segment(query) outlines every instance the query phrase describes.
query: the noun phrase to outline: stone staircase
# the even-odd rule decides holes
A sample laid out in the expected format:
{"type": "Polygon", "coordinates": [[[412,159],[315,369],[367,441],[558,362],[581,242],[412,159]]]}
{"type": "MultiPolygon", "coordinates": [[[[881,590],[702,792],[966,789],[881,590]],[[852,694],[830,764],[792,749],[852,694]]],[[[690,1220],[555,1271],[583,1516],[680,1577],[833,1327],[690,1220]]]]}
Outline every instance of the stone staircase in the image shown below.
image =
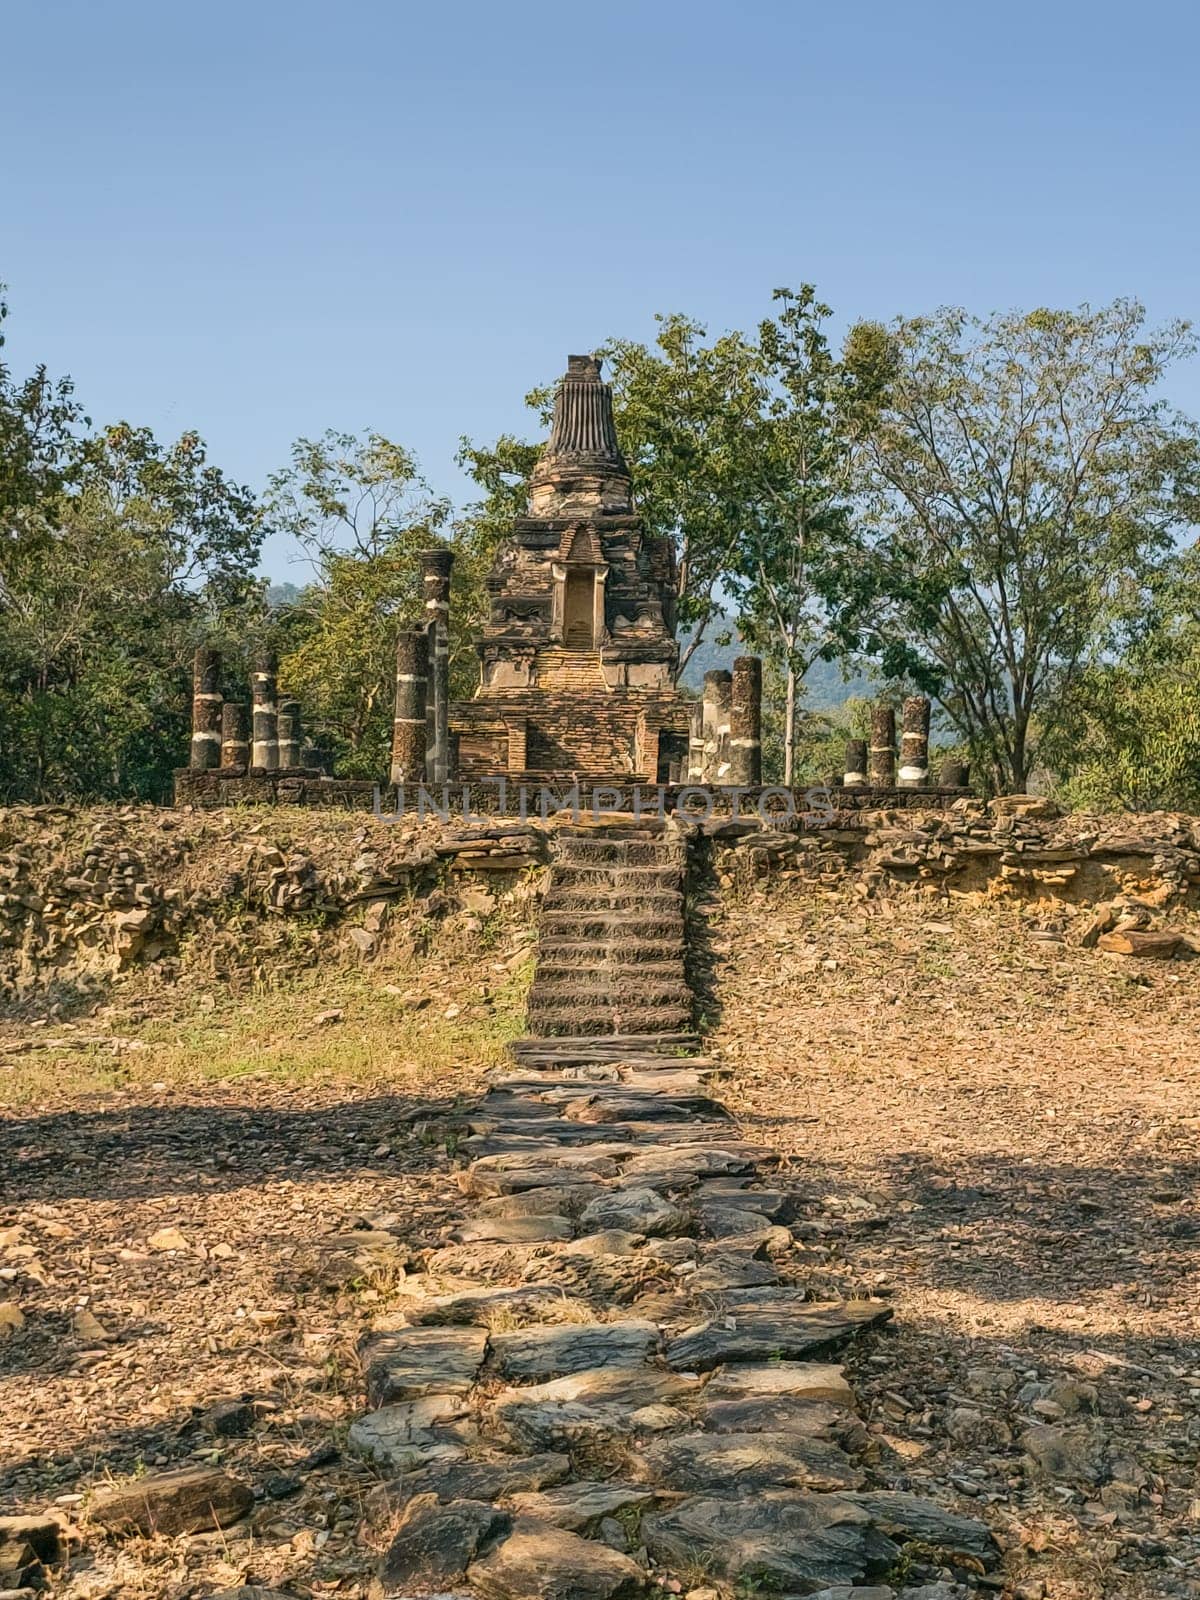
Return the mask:
{"type": "Polygon", "coordinates": [[[691,1027],[693,999],[685,973],[685,903],[688,843],[678,834],[648,829],[583,829],[559,833],[557,853],[542,910],[537,966],[529,998],[530,1031],[543,1036],[661,1035],[685,1032],[691,1027]]]}
{"type": "Polygon", "coordinates": [[[538,688],[555,693],[586,694],[602,693],[606,695],[611,693],[602,669],[599,653],[593,649],[562,649],[542,649],[537,656],[538,688]]]}
{"type": "Polygon", "coordinates": [[[839,1357],[892,1315],[885,1302],[812,1299],[795,1201],[775,1152],[750,1140],[715,1094],[719,1065],[697,1054],[683,961],[687,841],[677,832],[613,828],[562,832],[543,915],[528,1037],[513,1045],[514,1065],[492,1070],[477,1102],[446,1115],[463,1203],[359,1347],[370,1410],[350,1427],[348,1445],[376,1463],[393,1532],[377,1576],[384,1596],[436,1592],[492,1600],[652,1600],[671,1593],[730,1599],[754,1594],[891,1600],[912,1565],[996,1589],[997,1550],[983,1521],[873,1482],[871,1441],[839,1357]]]}

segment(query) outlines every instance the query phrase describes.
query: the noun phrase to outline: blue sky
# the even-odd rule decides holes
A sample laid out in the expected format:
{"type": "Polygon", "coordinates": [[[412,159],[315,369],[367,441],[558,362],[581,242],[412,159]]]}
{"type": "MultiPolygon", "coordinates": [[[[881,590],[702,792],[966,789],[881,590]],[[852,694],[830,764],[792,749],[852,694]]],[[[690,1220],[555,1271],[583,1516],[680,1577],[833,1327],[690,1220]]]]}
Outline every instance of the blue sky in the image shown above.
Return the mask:
{"type": "MultiPolygon", "coordinates": [[[[7,0],[0,8],[0,279],[10,285],[9,360],[19,372],[39,360],[71,374],[93,419],[143,421],[165,436],[196,426],[222,466],[259,487],[299,434],[372,427],[414,449],[435,488],[463,496],[453,458],[460,433],[482,438],[526,426],[522,395],[609,334],[652,338],[654,312],[684,310],[718,330],[754,325],[775,286],[813,280],[843,322],[959,303],[980,310],[1139,295],[1156,318],[1195,315],[1200,238],[1196,7],[1179,4],[881,4],[612,0],[444,4],[231,0],[7,0]]],[[[1172,397],[1200,413],[1197,363],[1174,377],[1172,397]]],[[[303,578],[278,544],[263,559],[275,578],[303,578]]]]}

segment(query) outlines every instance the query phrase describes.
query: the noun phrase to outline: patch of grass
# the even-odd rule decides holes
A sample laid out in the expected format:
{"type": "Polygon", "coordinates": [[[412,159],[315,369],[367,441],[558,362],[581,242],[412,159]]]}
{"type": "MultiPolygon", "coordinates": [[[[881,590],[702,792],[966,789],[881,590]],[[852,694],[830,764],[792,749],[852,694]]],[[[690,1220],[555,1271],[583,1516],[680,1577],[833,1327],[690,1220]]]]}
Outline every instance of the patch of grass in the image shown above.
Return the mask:
{"type": "Polygon", "coordinates": [[[0,1101],[14,1108],[40,1101],[163,1083],[178,1088],[251,1078],[308,1086],[330,1083],[396,1087],[451,1082],[464,1067],[476,1071],[503,1062],[509,1042],[522,1034],[530,965],[499,974],[457,947],[400,970],[393,966],[325,966],[298,970],[289,984],[263,984],[235,996],[216,983],[204,992],[180,996],[176,1011],[160,998],[148,1017],[132,1005],[128,1016],[68,1028],[52,1022],[43,1030],[20,1030],[19,1040],[31,1048],[0,1059],[0,1101]],[[403,988],[407,980],[432,1002],[420,1009],[386,987],[403,988]],[[341,1012],[340,1018],[317,1022],[322,1013],[341,1012]]]}

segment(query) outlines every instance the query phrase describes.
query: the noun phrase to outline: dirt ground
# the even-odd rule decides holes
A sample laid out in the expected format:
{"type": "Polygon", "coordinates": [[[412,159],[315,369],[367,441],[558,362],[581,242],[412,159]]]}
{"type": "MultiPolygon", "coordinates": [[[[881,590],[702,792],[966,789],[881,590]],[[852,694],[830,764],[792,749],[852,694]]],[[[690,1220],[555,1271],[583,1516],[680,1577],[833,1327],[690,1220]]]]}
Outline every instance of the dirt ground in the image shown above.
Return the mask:
{"type": "Polygon", "coordinates": [[[880,1476],[986,1516],[1007,1546],[1013,1579],[1058,1600],[1199,1593],[1200,1299],[1196,1181],[1200,1165],[1200,960],[1154,962],[1104,955],[1072,944],[1087,914],[784,894],[757,895],[725,912],[715,932],[722,1011],[715,1038],[732,1071],[728,1100],[764,1140],[791,1154],[791,1179],[814,1221],[810,1246],[814,1285],[890,1296],[896,1327],[860,1365],[857,1388],[880,1440],[880,1476]],[[1023,1448],[1028,1429],[1065,1430],[1074,1460],[1035,1466],[1023,1448]]]}
{"type": "MultiPolygon", "coordinates": [[[[798,1196],[811,1287],[890,1296],[896,1327],[854,1357],[856,1387],[876,1439],[875,1475],[987,1518],[1004,1546],[1008,1593],[1059,1600],[1200,1595],[1200,1360],[1196,1278],[1200,959],[1139,963],[1054,942],[1075,924],[998,907],[859,900],[788,889],[742,897],[713,916],[718,1015],[712,1044],[731,1072],[721,1095],[788,1158],[785,1177],[798,1196]]],[[[364,1596],[379,1526],[368,1518],[375,1475],[341,1452],[347,1421],[362,1404],[353,1341],[401,1275],[403,1254],[349,1263],[317,1242],[370,1222],[433,1244],[459,1210],[449,1153],[412,1115],[419,1102],[470,1093],[521,1019],[510,951],[497,951],[494,975],[429,969],[422,997],[377,995],[396,975],[332,972],[299,997],[220,1018],[226,1044],[198,1030],[184,1058],[163,1015],[114,1015],[102,1025],[122,1038],[121,1070],[80,1069],[78,1052],[17,1048],[39,1036],[24,1022],[3,1031],[0,1088],[14,1106],[0,1118],[0,1295],[24,1320],[0,1342],[0,1509],[56,1508],[82,1530],[61,1594],[80,1600],[122,1595],[193,1597],[245,1582],[292,1585],[299,1594],[364,1596]],[[227,1463],[261,1494],[249,1524],[222,1534],[106,1545],[86,1523],[90,1486],[180,1461],[227,1463]],[[246,1433],[214,1433],[211,1402],[235,1396],[251,1403],[246,1433]],[[306,1056],[302,1082],[288,1081],[289,1048],[306,1056]],[[227,1045],[242,1025],[256,1043],[238,1054],[227,1045]]]]}

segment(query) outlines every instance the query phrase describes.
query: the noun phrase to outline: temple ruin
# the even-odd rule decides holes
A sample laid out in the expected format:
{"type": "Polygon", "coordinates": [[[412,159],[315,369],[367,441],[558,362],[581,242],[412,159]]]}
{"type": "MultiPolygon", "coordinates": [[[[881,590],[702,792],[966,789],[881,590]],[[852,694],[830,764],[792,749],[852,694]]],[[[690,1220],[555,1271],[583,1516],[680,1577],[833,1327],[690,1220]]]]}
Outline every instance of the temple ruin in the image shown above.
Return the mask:
{"type": "MultiPolygon", "coordinates": [[[[220,656],[205,646],[195,654],[191,765],[176,774],[176,800],[205,805],[241,800],[348,806],[377,805],[384,778],[393,786],[455,786],[465,805],[494,810],[495,796],[480,792],[498,779],[628,797],[637,786],[663,786],[670,807],[690,785],[758,791],[762,785],[762,662],[748,655],[706,675],[699,699],[677,688],[676,579],[672,540],[645,528],[634,504],[630,471],[617,438],[611,391],[594,356],[573,355],[556,390],[551,435],[531,475],[527,507],[500,541],[487,582],[488,613],[477,642],[480,677],[472,699],[450,700],[450,628],[453,549],[443,544],[421,553],[423,624],[397,636],[391,768],[375,782],[330,777],[303,736],[299,703],[279,697],[275,656],[260,649],[250,667],[250,705],[222,702],[220,656]]],[[[912,695],[902,703],[900,742],[891,706],[873,707],[870,740],[848,741],[843,773],[829,776],[843,809],[880,805],[944,805],[966,792],[967,768],[948,761],[935,784],[929,770],[930,702],[912,695]]]]}
{"type": "Polygon", "coordinates": [[[646,531],[633,505],[630,474],[615,433],[611,392],[594,357],[574,355],[558,387],[550,439],[531,477],[528,509],[500,544],[487,584],[490,610],[478,644],[481,678],[474,698],[449,707],[455,775],[466,780],[504,774],[517,778],[565,777],[595,782],[678,782],[687,775],[690,705],[674,688],[676,667],[674,555],[670,540],[646,531]]]}

